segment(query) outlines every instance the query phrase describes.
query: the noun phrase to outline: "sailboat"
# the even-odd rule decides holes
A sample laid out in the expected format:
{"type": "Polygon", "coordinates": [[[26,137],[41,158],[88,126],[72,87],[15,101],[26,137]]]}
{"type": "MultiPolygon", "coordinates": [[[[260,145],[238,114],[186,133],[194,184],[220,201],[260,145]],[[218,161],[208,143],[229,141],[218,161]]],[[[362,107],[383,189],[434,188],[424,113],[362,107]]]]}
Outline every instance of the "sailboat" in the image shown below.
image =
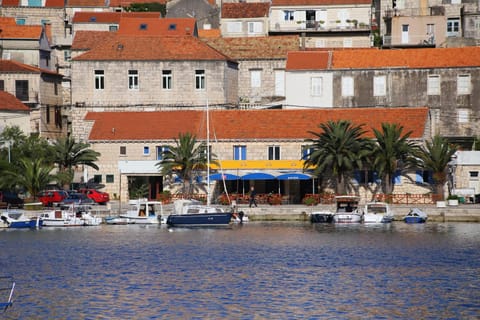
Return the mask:
{"type": "Polygon", "coordinates": [[[232,222],[233,213],[224,211],[223,208],[212,206],[210,202],[210,152],[209,148],[210,144],[209,115],[209,108],[208,101],[207,99],[206,110],[206,120],[207,134],[206,138],[207,150],[207,203],[204,204],[197,200],[187,200],[189,199],[176,200],[174,203],[173,213],[168,216],[166,223],[169,227],[218,227],[229,226],[232,222]]]}

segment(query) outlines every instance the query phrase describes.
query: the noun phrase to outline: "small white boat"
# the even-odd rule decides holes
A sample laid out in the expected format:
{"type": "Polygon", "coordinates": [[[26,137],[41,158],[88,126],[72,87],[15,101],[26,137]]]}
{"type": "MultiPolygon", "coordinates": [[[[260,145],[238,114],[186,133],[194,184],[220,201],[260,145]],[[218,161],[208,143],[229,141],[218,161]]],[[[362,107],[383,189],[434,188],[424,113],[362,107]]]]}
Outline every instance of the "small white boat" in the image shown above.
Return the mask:
{"type": "Polygon", "coordinates": [[[105,223],[111,225],[125,225],[129,223],[129,219],[124,217],[116,216],[107,216],[109,217],[105,217],[105,223]]]}
{"type": "Polygon", "coordinates": [[[127,224],[161,224],[162,222],[163,209],[162,202],[158,201],[153,201],[146,199],[139,199],[135,200],[129,200],[129,207],[126,213],[120,213],[119,218],[127,219],[127,224]]]}
{"type": "Polygon", "coordinates": [[[428,217],[427,214],[418,208],[413,208],[403,217],[404,222],[409,223],[424,223],[426,222],[428,217]]]}
{"type": "Polygon", "coordinates": [[[102,218],[92,215],[88,206],[84,205],[84,206],[71,205],[69,206],[58,209],[50,210],[45,212],[41,215],[44,227],[67,227],[90,226],[99,226],[102,222],[102,218]]]}
{"type": "Polygon", "coordinates": [[[43,221],[41,217],[28,217],[21,211],[6,211],[1,213],[0,218],[0,227],[6,228],[21,229],[28,229],[28,228],[32,229],[41,228],[43,225],[43,221]]]}
{"type": "Polygon", "coordinates": [[[357,196],[336,196],[335,199],[337,209],[333,216],[334,223],[361,223],[363,216],[363,214],[358,208],[360,198],[357,196]]]}
{"type": "Polygon", "coordinates": [[[388,203],[382,202],[369,202],[364,206],[363,219],[364,223],[388,223],[393,221],[394,216],[388,203]]]}

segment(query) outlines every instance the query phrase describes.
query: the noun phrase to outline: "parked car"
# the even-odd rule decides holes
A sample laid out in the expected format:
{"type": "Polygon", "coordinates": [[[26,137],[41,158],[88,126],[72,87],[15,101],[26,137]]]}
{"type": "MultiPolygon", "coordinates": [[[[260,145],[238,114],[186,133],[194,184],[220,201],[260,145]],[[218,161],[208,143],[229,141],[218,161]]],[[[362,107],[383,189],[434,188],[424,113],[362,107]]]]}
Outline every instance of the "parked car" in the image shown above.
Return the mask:
{"type": "Polygon", "coordinates": [[[94,201],[86,196],[85,194],[77,192],[73,193],[69,193],[68,197],[64,199],[63,200],[61,204],[64,205],[68,205],[75,204],[79,205],[80,204],[94,204],[94,201]]]}
{"type": "Polygon", "coordinates": [[[66,191],[62,190],[48,190],[41,192],[38,196],[39,201],[43,203],[41,204],[49,207],[54,205],[55,204],[60,204],[64,199],[68,197],[68,193],[66,191]]]}
{"type": "Polygon", "coordinates": [[[108,193],[104,192],[94,189],[80,189],[79,192],[86,195],[87,197],[91,199],[96,203],[101,204],[105,204],[110,200],[109,195],[108,193]]]}
{"type": "Polygon", "coordinates": [[[24,204],[24,200],[19,197],[17,193],[9,191],[0,191],[0,202],[6,204],[8,206],[21,208],[24,204]]]}

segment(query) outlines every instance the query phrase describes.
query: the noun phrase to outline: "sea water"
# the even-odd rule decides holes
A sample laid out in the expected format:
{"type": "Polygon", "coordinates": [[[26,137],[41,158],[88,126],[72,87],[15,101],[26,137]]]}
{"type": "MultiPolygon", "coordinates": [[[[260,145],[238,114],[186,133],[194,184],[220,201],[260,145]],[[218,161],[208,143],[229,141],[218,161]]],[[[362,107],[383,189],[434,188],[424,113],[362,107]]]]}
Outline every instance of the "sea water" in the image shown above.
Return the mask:
{"type": "Polygon", "coordinates": [[[0,316],[6,319],[476,319],[480,318],[480,224],[456,223],[432,223],[409,225],[402,222],[379,225],[346,225],[298,223],[250,223],[228,229],[169,229],[164,226],[141,226],[135,225],[70,228],[44,228],[40,230],[0,230],[0,275],[12,275],[17,283],[13,306],[0,316]]]}

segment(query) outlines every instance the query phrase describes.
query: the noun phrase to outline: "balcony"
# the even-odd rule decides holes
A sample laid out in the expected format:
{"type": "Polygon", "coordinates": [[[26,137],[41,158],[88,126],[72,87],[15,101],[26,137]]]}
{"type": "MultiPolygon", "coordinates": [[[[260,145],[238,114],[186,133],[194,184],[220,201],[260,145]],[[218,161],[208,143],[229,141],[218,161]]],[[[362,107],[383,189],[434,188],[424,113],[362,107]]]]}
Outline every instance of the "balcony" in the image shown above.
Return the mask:
{"type": "Polygon", "coordinates": [[[341,20],[323,21],[308,20],[306,21],[282,21],[282,23],[277,22],[274,26],[270,25],[270,32],[276,33],[301,32],[330,32],[349,31],[347,32],[356,31],[361,32],[370,31],[370,25],[366,23],[353,20],[339,21],[341,20]]]}

